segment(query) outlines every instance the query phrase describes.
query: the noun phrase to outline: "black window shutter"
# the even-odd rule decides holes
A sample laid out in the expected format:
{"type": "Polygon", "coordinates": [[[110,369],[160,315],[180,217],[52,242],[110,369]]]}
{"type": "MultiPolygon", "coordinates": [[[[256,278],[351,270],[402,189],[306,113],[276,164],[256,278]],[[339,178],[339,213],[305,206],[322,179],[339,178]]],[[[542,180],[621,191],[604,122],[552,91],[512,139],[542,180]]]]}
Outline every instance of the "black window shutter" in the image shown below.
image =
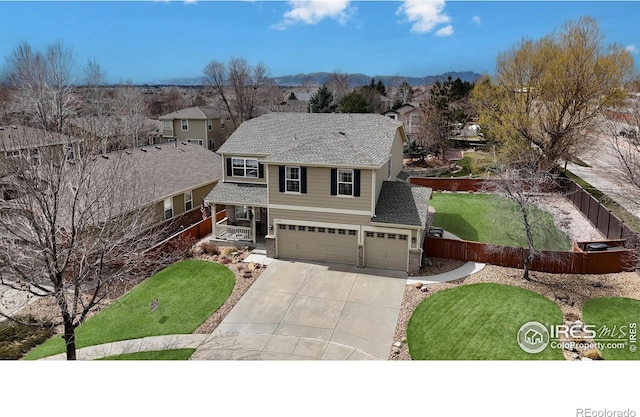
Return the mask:
{"type": "Polygon", "coordinates": [[[226,173],[228,177],[233,176],[232,171],[232,158],[226,158],[226,173]]]}
{"type": "Polygon", "coordinates": [[[283,166],[279,166],[279,191],[281,192],[285,192],[285,167],[283,166]]]}
{"type": "Polygon", "coordinates": [[[307,194],[307,169],[306,167],[302,167],[300,168],[301,186],[301,193],[305,194],[306,192],[307,194]]]}
{"type": "Polygon", "coordinates": [[[264,165],[260,163],[258,164],[259,178],[264,178],[264,165]]]}
{"type": "Polygon", "coordinates": [[[331,195],[337,195],[337,170],[336,168],[332,168],[331,171],[331,195]]]}
{"type": "Polygon", "coordinates": [[[359,198],[360,194],[360,184],[361,174],[361,170],[355,168],[354,173],[354,196],[359,198]]]}

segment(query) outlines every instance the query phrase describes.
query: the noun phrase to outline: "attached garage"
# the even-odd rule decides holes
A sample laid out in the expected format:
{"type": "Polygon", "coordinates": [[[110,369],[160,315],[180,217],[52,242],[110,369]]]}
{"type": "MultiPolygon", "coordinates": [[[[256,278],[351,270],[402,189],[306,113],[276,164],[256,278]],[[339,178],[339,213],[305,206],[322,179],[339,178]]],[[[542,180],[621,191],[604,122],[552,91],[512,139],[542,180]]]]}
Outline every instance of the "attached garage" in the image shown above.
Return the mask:
{"type": "Polygon", "coordinates": [[[357,264],[358,242],[358,235],[355,229],[321,227],[286,224],[279,224],[277,232],[277,253],[279,258],[287,258],[316,261],[334,263],[357,264]]]}
{"type": "Polygon", "coordinates": [[[366,267],[400,270],[406,271],[408,262],[408,234],[373,232],[369,231],[365,232],[364,245],[365,260],[364,265],[366,267]]]}

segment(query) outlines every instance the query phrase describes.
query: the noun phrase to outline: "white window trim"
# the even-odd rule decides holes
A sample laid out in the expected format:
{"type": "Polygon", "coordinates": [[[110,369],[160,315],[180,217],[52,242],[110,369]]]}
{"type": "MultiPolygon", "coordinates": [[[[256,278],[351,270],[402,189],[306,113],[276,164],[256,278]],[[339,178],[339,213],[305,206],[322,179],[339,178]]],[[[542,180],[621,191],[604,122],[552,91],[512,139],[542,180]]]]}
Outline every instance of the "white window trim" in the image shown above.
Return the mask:
{"type": "Polygon", "coordinates": [[[174,121],[165,119],[164,121],[163,119],[163,130],[169,130],[173,131],[173,122],[174,121]]]}
{"type": "Polygon", "coordinates": [[[247,206],[235,206],[234,215],[235,213],[235,219],[238,220],[250,220],[249,211],[249,207],[247,206]],[[239,211],[239,209],[244,212],[243,217],[242,217],[238,215],[239,211]]]}
{"type": "Polygon", "coordinates": [[[301,171],[300,167],[296,166],[285,166],[285,193],[294,194],[301,194],[301,171]],[[294,183],[294,182],[298,184],[298,191],[289,191],[288,188],[289,182],[294,183]],[[298,178],[296,179],[289,178],[289,175],[292,169],[297,169],[298,174],[298,178]]]}
{"type": "Polygon", "coordinates": [[[6,151],[5,154],[6,157],[16,158],[21,156],[21,152],[18,150],[14,150],[10,151],[6,151]]]}
{"type": "Polygon", "coordinates": [[[199,146],[203,146],[203,140],[201,139],[186,139],[187,144],[188,143],[195,144],[199,146]]]}
{"type": "Polygon", "coordinates": [[[184,200],[185,212],[193,209],[193,195],[192,191],[188,191],[184,193],[184,200]],[[191,204],[191,208],[187,208],[187,203],[189,203],[191,204]]]}
{"type": "Polygon", "coordinates": [[[231,161],[232,167],[231,172],[233,177],[255,178],[259,178],[259,163],[257,159],[253,158],[233,158],[232,156],[231,161]],[[255,168],[251,167],[247,167],[247,161],[255,161],[256,163],[255,168]],[[237,168],[234,164],[234,161],[243,161],[242,167],[238,166],[237,168]],[[247,171],[255,169],[255,176],[251,175],[251,176],[247,175],[247,171]],[[243,175],[237,175],[235,170],[243,170],[243,175]]]}
{"type": "Polygon", "coordinates": [[[171,197],[164,200],[164,207],[163,216],[165,221],[168,220],[173,217],[174,213],[173,212],[173,198],[171,197]],[[168,211],[170,211],[170,215],[166,215],[168,211]]]}
{"type": "Polygon", "coordinates": [[[181,122],[181,131],[187,131],[189,130],[189,126],[188,119],[181,119],[180,124],[181,122]],[[186,129],[185,127],[186,125],[186,129]],[[184,122],[186,123],[183,123],[184,122]]]}
{"type": "Polygon", "coordinates": [[[337,180],[336,188],[337,196],[348,197],[353,197],[355,183],[354,185],[355,177],[354,179],[355,174],[353,169],[338,169],[337,171],[337,175],[336,182],[337,180]],[[340,192],[340,184],[350,184],[351,186],[351,193],[349,194],[345,194],[340,192]],[[342,181],[340,180],[341,176],[341,172],[350,172],[351,174],[351,180],[350,182],[346,181],[342,181]]]}

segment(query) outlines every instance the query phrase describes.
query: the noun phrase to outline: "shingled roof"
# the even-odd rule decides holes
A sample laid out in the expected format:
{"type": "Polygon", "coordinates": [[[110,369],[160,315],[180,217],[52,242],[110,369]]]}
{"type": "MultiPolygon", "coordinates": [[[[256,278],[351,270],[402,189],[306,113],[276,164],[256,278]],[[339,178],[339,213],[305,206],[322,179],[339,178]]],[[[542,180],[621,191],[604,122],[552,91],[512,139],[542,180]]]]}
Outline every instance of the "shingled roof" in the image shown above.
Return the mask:
{"type": "Polygon", "coordinates": [[[244,122],[218,150],[223,154],[252,155],[265,156],[263,162],[284,163],[294,162],[312,164],[361,166],[378,168],[386,162],[391,152],[391,147],[397,131],[402,128],[402,123],[381,115],[371,114],[309,113],[271,113],[244,122]]]}
{"type": "Polygon", "coordinates": [[[212,190],[204,200],[211,203],[237,205],[242,206],[246,205],[259,206],[266,206],[268,201],[267,194],[267,184],[251,184],[219,182],[212,190]]]}
{"type": "Polygon", "coordinates": [[[208,119],[214,119],[225,118],[228,116],[221,111],[215,108],[202,106],[198,106],[196,107],[192,107],[179,110],[159,117],[160,120],[169,119],[169,120],[178,119],[205,120],[208,119]]]}
{"type": "Polygon", "coordinates": [[[429,188],[402,182],[390,181],[384,181],[376,207],[376,216],[371,219],[372,223],[398,224],[423,227],[427,227],[429,201],[431,197],[432,190],[429,188]]]}
{"type": "Polygon", "coordinates": [[[19,150],[40,147],[52,146],[56,145],[76,143],[82,141],[78,138],[58,133],[19,125],[20,126],[0,126],[0,151],[6,151],[19,150]]]}

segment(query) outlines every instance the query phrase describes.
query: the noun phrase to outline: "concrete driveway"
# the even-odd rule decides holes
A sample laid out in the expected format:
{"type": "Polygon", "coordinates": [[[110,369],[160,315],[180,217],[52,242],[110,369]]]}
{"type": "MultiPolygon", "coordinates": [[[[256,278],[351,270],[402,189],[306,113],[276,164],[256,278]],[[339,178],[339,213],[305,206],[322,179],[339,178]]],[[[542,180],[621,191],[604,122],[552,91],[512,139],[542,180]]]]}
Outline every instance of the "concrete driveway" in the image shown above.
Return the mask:
{"type": "Polygon", "coordinates": [[[402,272],[365,268],[359,269],[348,265],[311,263],[281,260],[274,260],[261,275],[208,339],[197,350],[191,359],[219,359],[223,360],[242,359],[330,359],[334,360],[355,359],[387,359],[390,351],[408,274],[402,272]]]}

